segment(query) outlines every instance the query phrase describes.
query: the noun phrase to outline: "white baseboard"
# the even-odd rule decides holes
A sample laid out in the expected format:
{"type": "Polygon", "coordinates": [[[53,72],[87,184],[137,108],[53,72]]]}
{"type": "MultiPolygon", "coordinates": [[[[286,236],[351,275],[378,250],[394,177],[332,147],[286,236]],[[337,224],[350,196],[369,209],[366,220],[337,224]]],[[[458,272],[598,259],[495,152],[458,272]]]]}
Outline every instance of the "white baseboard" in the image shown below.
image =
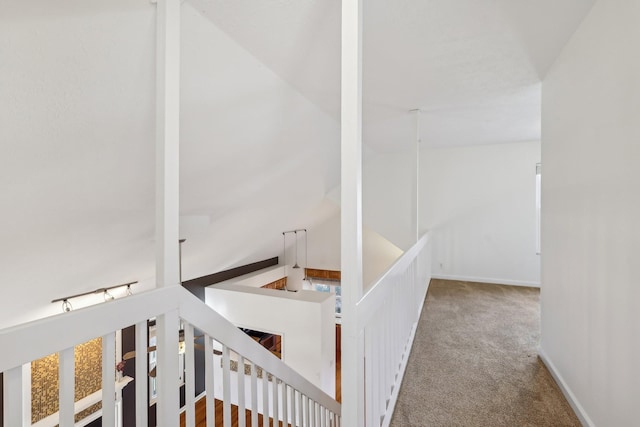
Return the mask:
{"type": "Polygon", "coordinates": [[[517,280],[504,279],[492,278],[481,277],[467,276],[449,275],[443,274],[432,274],[432,279],[452,280],[485,283],[498,284],[518,286],[535,287],[540,287],[540,282],[525,281],[517,280]]]}
{"type": "Polygon", "coordinates": [[[548,357],[542,348],[539,348],[538,353],[540,358],[543,362],[560,388],[562,392],[582,424],[584,427],[595,427],[595,424],[591,420],[584,409],[579,402],[554,365],[548,357]]]}

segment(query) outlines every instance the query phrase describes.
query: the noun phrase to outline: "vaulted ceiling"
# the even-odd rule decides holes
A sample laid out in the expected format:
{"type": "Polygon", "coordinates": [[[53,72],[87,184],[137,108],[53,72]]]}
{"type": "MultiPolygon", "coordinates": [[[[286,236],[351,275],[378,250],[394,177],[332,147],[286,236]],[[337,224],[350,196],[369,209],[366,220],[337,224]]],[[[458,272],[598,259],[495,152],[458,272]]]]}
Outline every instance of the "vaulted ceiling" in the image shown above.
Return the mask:
{"type": "MultiPolygon", "coordinates": [[[[461,145],[532,140],[540,139],[540,82],[554,59],[593,4],[593,0],[543,0],[534,2],[522,0],[403,0],[390,2],[385,0],[368,0],[364,3],[364,99],[365,143],[377,151],[395,150],[410,143],[414,137],[415,125],[408,110],[422,108],[422,140],[435,146],[461,145]]],[[[311,101],[338,120],[340,104],[340,2],[308,0],[294,1],[266,1],[190,0],[196,9],[311,101]]]]}
{"type": "MultiPolygon", "coordinates": [[[[3,216],[0,225],[0,301],[19,301],[27,305],[1,303],[0,326],[58,311],[48,306],[52,298],[136,279],[154,284],[154,108],[155,6],[147,0],[73,0],[64,2],[0,0],[0,208],[3,216]]],[[[181,192],[181,234],[189,240],[185,249],[185,279],[277,254],[283,230],[320,223],[335,214],[338,208],[325,196],[339,185],[340,2],[309,0],[189,0],[182,5],[181,192]]],[[[397,0],[366,0],[365,5],[364,80],[364,137],[368,156],[381,156],[410,147],[416,128],[410,109],[421,108],[422,139],[427,145],[440,146],[504,142],[540,139],[540,83],[555,57],[591,7],[592,0],[397,0]]]]}

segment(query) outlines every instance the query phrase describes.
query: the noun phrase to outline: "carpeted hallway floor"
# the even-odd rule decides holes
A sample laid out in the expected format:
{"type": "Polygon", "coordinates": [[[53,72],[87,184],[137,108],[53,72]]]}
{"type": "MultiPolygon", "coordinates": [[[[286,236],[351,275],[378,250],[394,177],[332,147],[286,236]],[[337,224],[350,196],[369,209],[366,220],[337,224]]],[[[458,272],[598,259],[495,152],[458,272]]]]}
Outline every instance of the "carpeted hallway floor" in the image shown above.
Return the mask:
{"type": "Polygon", "coordinates": [[[419,426],[511,427],[532,426],[581,426],[578,420],[549,373],[537,356],[537,347],[539,340],[539,290],[534,288],[496,285],[454,281],[432,280],[391,424],[392,427],[419,426]]]}

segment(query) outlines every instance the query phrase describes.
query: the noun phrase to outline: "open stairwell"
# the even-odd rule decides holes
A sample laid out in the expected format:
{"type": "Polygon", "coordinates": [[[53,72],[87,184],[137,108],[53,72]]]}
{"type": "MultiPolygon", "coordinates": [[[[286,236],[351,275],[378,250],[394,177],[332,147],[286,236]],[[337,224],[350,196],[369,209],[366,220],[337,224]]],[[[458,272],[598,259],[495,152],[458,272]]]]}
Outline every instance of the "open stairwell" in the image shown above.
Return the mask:
{"type": "MultiPolygon", "coordinates": [[[[194,360],[194,327],[204,333],[205,369],[205,395],[198,418],[206,420],[204,425],[266,426],[279,424],[325,426],[340,426],[341,405],[179,285],[159,289],[43,319],[0,331],[0,348],[9,349],[0,361],[0,370],[3,374],[4,427],[31,426],[31,400],[23,378],[33,361],[53,353],[59,354],[59,411],[51,420],[51,426],[58,424],[62,427],[75,425],[74,366],[74,347],[96,337],[102,337],[102,408],[100,413],[103,426],[120,426],[120,403],[117,398],[115,332],[132,325],[136,325],[136,353],[147,354],[147,326],[149,318],[157,318],[157,395],[156,400],[157,426],[177,426],[181,417],[185,426],[196,426],[196,410],[194,360]],[[178,406],[179,336],[181,324],[184,331],[184,379],[186,402],[182,417],[178,406]],[[232,361],[246,369],[232,370],[232,361]],[[237,413],[246,413],[247,417],[237,417],[237,413]]],[[[135,378],[145,378],[134,383],[136,395],[136,426],[148,425],[148,407],[149,397],[147,388],[148,366],[146,357],[136,357],[135,378]]]]}
{"type": "Polygon", "coordinates": [[[74,354],[76,346],[101,337],[101,389],[92,397],[101,402],[101,409],[93,415],[105,426],[122,427],[121,388],[135,388],[135,426],[240,426],[265,427],[279,425],[324,427],[339,427],[348,413],[356,426],[389,426],[431,277],[430,269],[431,249],[429,235],[425,234],[373,283],[355,305],[354,317],[343,320],[341,371],[342,394],[352,403],[342,405],[181,286],[165,287],[0,330],[0,371],[3,375],[3,414],[1,427],[65,427],[89,425],[74,419],[80,410],[74,387],[77,381],[74,354]],[[32,424],[32,406],[30,385],[31,363],[53,353],[57,354],[59,393],[54,398],[58,411],[45,419],[32,424]],[[147,357],[136,357],[132,378],[116,378],[118,333],[131,326],[135,326],[135,354],[140,355],[155,350],[155,379],[150,396],[148,377],[150,373],[147,357]],[[204,393],[196,397],[195,351],[204,351],[204,393]],[[155,319],[156,346],[149,347],[149,319],[155,319]],[[204,344],[196,343],[195,329],[203,336],[204,344]],[[180,405],[180,387],[184,385],[184,406],[180,405]],[[351,322],[351,335],[344,333],[346,322],[351,322]],[[352,395],[345,395],[345,384],[353,391],[352,395]],[[155,411],[148,411],[152,399],[155,411]],[[347,360],[353,369],[344,369],[347,360]]]}

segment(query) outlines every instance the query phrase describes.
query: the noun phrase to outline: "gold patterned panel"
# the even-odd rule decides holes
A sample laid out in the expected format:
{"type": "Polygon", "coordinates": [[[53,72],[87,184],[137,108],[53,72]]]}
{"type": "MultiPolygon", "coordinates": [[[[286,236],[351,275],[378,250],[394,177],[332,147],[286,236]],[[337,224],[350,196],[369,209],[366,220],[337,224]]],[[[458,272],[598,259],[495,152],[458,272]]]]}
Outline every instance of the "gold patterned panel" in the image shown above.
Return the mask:
{"type": "Polygon", "coordinates": [[[59,409],[59,378],[58,373],[59,361],[58,354],[56,353],[32,362],[31,367],[31,383],[32,405],[32,424],[58,411],[59,409]]]}
{"type": "MultiPolygon", "coordinates": [[[[32,424],[59,411],[59,358],[57,353],[32,362],[31,367],[32,424]]],[[[101,389],[102,375],[102,338],[97,338],[75,347],[75,400],[77,401],[101,389]]],[[[101,408],[102,404],[98,403],[76,415],[76,421],[83,419],[101,408]]]]}

